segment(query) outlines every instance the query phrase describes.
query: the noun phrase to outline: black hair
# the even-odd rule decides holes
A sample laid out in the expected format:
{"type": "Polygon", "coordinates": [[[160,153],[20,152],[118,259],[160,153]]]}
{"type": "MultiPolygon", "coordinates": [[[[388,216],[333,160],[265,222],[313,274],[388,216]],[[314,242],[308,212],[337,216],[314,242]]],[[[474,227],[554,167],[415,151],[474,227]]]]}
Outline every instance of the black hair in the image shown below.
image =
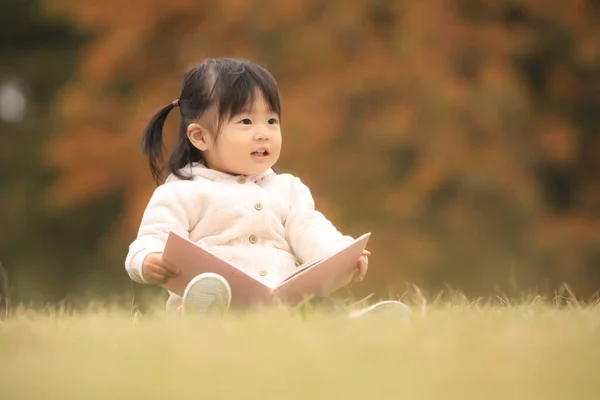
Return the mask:
{"type": "Polygon", "coordinates": [[[181,120],[178,138],[170,155],[168,165],[168,171],[181,179],[191,179],[179,171],[187,165],[195,162],[206,163],[202,152],[193,146],[187,136],[187,126],[200,119],[209,108],[215,107],[217,115],[214,134],[216,135],[223,122],[242,112],[248,104],[252,104],[256,90],[260,90],[269,108],[281,118],[281,109],[279,89],[275,79],[267,70],[247,60],[227,58],[206,59],[203,63],[190,69],[185,75],[179,100],[163,107],[156,112],[145,129],[142,142],[143,151],[148,156],[151,173],[157,184],[164,175],[161,166],[163,147],[163,126],[170,111],[178,105],[180,109],[181,120]]]}

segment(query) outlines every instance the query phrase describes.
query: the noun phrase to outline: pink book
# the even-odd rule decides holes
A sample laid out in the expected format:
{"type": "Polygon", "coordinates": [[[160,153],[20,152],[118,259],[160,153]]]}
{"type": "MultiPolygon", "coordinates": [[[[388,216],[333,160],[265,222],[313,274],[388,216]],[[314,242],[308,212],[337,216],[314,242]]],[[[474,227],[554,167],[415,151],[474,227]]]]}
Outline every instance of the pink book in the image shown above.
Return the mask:
{"type": "Polygon", "coordinates": [[[207,272],[219,274],[227,280],[231,287],[232,294],[231,307],[243,307],[261,303],[265,304],[277,299],[286,303],[296,303],[308,296],[319,295],[327,295],[347,285],[351,280],[357,268],[359,259],[368,242],[371,234],[366,233],[336,253],[328,257],[303,264],[285,277],[273,287],[268,286],[256,279],[248,273],[215,255],[188,239],[171,232],[168,237],[162,258],[179,268],[180,274],[176,278],[172,278],[162,286],[172,292],[181,296],[190,280],[199,274],[207,272]]]}

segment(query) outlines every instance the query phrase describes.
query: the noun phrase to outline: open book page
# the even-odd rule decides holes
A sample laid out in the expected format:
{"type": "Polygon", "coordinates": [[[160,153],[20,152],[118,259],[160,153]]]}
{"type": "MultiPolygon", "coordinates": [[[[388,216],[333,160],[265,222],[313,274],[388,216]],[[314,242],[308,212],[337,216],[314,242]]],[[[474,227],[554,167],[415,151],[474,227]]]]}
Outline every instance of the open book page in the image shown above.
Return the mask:
{"type": "Polygon", "coordinates": [[[163,254],[163,259],[179,268],[180,274],[161,286],[181,297],[187,285],[198,274],[209,272],[219,274],[225,278],[231,287],[232,293],[231,303],[232,307],[239,306],[246,306],[252,303],[269,302],[272,296],[273,289],[263,284],[248,273],[208,251],[186,238],[171,232],[168,238],[163,254]]]}
{"type": "Polygon", "coordinates": [[[287,278],[275,289],[279,298],[285,301],[300,301],[303,297],[315,295],[327,295],[335,291],[348,284],[351,280],[358,266],[358,261],[363,251],[366,247],[371,234],[366,233],[344,248],[333,255],[318,261],[287,278]]]}
{"type": "Polygon", "coordinates": [[[285,277],[283,281],[274,288],[268,286],[241,269],[212,253],[186,238],[171,232],[168,238],[163,254],[163,259],[178,267],[181,273],[161,286],[178,295],[182,296],[188,283],[197,275],[208,272],[219,274],[227,280],[232,289],[231,307],[244,307],[256,304],[265,304],[271,301],[275,294],[282,300],[295,301],[300,300],[305,296],[330,293],[348,284],[357,267],[358,260],[366,246],[371,233],[364,235],[335,254],[326,258],[309,262],[302,265],[285,277]]]}
{"type": "Polygon", "coordinates": [[[299,266],[294,270],[292,271],[287,275],[283,277],[279,284],[280,285],[294,276],[300,273],[318,263],[325,259],[326,258],[322,258],[317,260],[305,263],[299,266]]]}

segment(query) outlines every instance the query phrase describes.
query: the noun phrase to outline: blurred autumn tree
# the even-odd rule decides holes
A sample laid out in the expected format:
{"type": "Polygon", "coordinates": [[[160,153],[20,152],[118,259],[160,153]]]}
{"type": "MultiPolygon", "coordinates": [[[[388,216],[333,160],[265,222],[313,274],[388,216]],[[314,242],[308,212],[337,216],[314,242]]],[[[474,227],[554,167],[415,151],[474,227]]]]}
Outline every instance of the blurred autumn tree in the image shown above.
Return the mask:
{"type": "MultiPolygon", "coordinates": [[[[124,251],[135,235],[141,214],[154,187],[139,148],[140,133],[155,109],[178,97],[183,70],[209,56],[247,57],[269,68],[280,82],[283,96],[285,141],[281,169],[297,174],[312,187],[319,208],[349,234],[373,231],[371,279],[361,287],[364,292],[401,292],[407,280],[436,292],[446,283],[474,296],[509,290],[515,284],[522,288],[552,289],[562,281],[570,282],[579,292],[589,294],[600,285],[600,164],[600,51],[599,6],[593,1],[492,0],[418,1],[367,0],[245,1],[139,0],[133,1],[50,0],[45,3],[50,14],[67,18],[75,28],[93,37],[80,56],[77,71],[56,102],[62,128],[46,146],[47,162],[61,171],[48,196],[54,206],[72,209],[113,197],[122,200],[116,221],[96,214],[97,223],[114,223],[97,250],[115,256],[110,268],[123,274],[124,251]]],[[[167,123],[173,134],[179,122],[175,112],[167,123]]]]}
{"type": "Polygon", "coordinates": [[[64,20],[48,18],[36,0],[5,0],[0,3],[0,170],[0,262],[8,269],[10,290],[14,296],[18,292],[20,299],[38,300],[59,299],[65,296],[65,285],[64,276],[71,275],[78,266],[73,260],[81,261],[86,244],[79,231],[75,231],[72,227],[90,220],[85,209],[63,211],[48,209],[43,200],[46,188],[53,179],[54,171],[49,169],[44,159],[44,144],[57,127],[56,122],[48,106],[59,88],[72,74],[76,51],[83,38],[72,29],[64,20]]]}

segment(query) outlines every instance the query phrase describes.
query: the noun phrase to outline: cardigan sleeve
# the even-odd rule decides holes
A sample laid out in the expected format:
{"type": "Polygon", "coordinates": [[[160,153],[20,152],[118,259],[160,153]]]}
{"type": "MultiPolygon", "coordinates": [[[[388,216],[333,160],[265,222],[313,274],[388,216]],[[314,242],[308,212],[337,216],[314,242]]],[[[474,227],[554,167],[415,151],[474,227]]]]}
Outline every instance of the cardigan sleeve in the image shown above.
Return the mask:
{"type": "Polygon", "coordinates": [[[285,222],[285,228],[286,238],[295,254],[303,263],[312,261],[332,255],[355,240],[351,237],[344,235],[338,231],[334,225],[320,212],[315,209],[315,202],[308,187],[297,178],[293,178],[291,186],[291,202],[289,212],[285,222]]]}
{"type": "Polygon", "coordinates": [[[158,187],[154,192],[144,212],[136,239],[130,244],[128,253],[125,262],[125,269],[132,280],[139,283],[147,283],[142,272],[142,266],[145,259],[150,253],[163,252],[170,231],[185,237],[189,236],[190,221],[183,198],[178,192],[177,185],[165,184],[158,187]]]}

